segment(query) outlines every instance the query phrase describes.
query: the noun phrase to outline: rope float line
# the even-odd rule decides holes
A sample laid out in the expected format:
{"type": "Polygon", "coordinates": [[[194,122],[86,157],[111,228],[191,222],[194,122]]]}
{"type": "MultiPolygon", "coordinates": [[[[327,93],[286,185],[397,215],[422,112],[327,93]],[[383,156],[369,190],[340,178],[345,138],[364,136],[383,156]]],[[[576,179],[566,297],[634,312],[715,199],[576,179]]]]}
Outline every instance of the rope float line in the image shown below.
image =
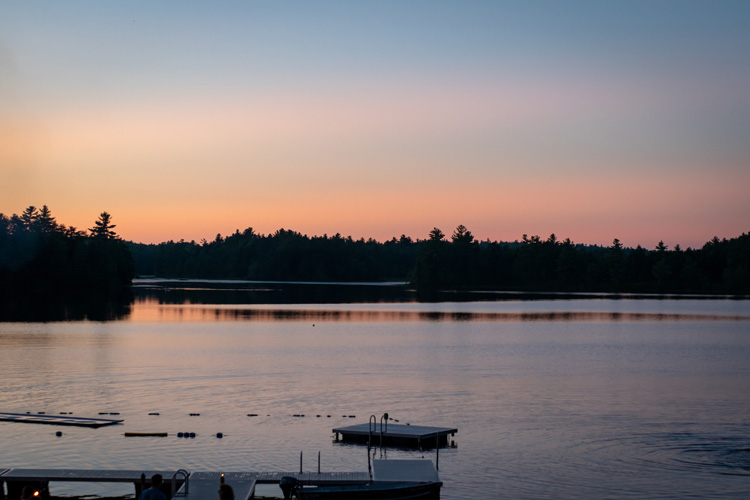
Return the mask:
{"type": "MultiPolygon", "coordinates": [[[[167,437],[171,434],[167,432],[124,432],[123,437],[167,437]]],[[[399,422],[399,420],[391,417],[386,412],[381,418],[381,437],[381,447],[383,440],[383,428],[387,433],[387,421],[399,422]]],[[[179,432],[171,435],[181,438],[195,438],[199,435],[194,432],[179,432]]],[[[218,432],[212,436],[218,439],[223,439],[224,433],[218,432]]],[[[63,436],[63,431],[58,431],[54,434],[58,437],[63,436]]],[[[293,414],[292,417],[305,417],[305,414],[293,414]]],[[[354,418],[355,416],[342,415],[342,418],[354,418]]],[[[435,437],[436,443],[439,439],[439,434],[435,433],[435,437]]],[[[255,417],[259,414],[247,414],[248,417],[255,417]]],[[[159,412],[153,412],[148,415],[159,415],[159,412]]],[[[190,416],[198,416],[201,414],[191,413],[190,416]]],[[[455,444],[451,441],[450,446],[455,448],[455,444]]],[[[372,425],[370,425],[370,435],[372,435],[372,425]]],[[[436,455],[436,463],[439,459],[439,455],[436,455]]],[[[372,446],[369,439],[368,446],[372,446]]],[[[316,417],[321,417],[322,415],[317,414],[316,417]]],[[[32,412],[26,412],[28,415],[32,412]]],[[[326,416],[330,418],[331,414],[326,416]]],[[[410,422],[405,424],[409,426],[410,422]]],[[[338,442],[338,434],[336,439],[338,442]]]]}
{"type": "MultiPolygon", "coordinates": [[[[98,412],[97,415],[121,415],[121,412],[98,412]]],[[[29,415],[36,414],[41,415],[45,415],[48,413],[41,411],[34,413],[35,412],[26,411],[25,413],[29,415]]],[[[160,412],[149,412],[148,416],[161,416],[160,412]]],[[[248,413],[246,417],[257,417],[261,415],[256,413],[248,413]]],[[[59,412],[59,415],[73,415],[75,412],[59,412]]],[[[293,414],[292,417],[300,418],[306,416],[306,414],[293,414]]],[[[188,413],[188,416],[194,417],[197,416],[201,416],[201,413],[188,413]]],[[[341,418],[356,418],[356,415],[342,415],[341,418]]],[[[389,421],[399,422],[399,419],[388,418],[389,421]]],[[[322,418],[323,414],[315,414],[316,418],[322,418]]],[[[325,418],[332,418],[332,414],[326,414],[325,418]]],[[[266,414],[267,417],[271,417],[271,414],[266,414]]]]}
{"type": "MultiPolygon", "coordinates": [[[[166,432],[125,432],[124,437],[166,437],[170,434],[166,432]]],[[[175,435],[179,438],[194,438],[198,435],[193,432],[179,432],[175,435]]],[[[98,415],[120,415],[120,412],[98,412],[98,415]]],[[[400,421],[391,417],[386,413],[384,416],[385,421],[390,420],[396,422],[400,421]]],[[[221,431],[214,435],[217,439],[221,439],[225,436],[221,431]]],[[[303,418],[307,414],[293,414],[292,418],[303,418]]],[[[160,416],[160,412],[149,412],[148,416],[160,416]]],[[[247,417],[259,417],[258,413],[248,413],[247,417]]],[[[356,415],[342,415],[342,418],[356,418],[356,415]]],[[[73,412],[59,412],[60,415],[73,415],[73,412]]],[[[59,438],[63,435],[62,431],[58,431],[54,434],[59,438]]],[[[192,417],[202,415],[199,413],[189,413],[188,415],[192,417]]],[[[46,415],[46,412],[39,412],[35,413],[39,415],[46,415]]],[[[316,418],[321,418],[322,414],[316,414],[316,418]]],[[[326,418],[330,418],[333,416],[327,413],[326,418]]],[[[30,415],[34,412],[27,411],[26,414],[30,415]]],[[[272,417],[268,413],[266,417],[272,417]]],[[[406,425],[410,425],[408,422],[406,425]]]]}

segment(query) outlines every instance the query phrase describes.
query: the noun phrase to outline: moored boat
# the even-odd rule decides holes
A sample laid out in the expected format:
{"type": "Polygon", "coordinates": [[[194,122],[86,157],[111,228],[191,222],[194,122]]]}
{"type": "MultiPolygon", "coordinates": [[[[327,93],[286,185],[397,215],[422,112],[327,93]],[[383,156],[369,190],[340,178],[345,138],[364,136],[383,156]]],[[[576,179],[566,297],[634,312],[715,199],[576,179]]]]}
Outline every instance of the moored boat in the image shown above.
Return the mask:
{"type": "Polygon", "coordinates": [[[361,500],[372,499],[405,500],[439,500],[440,494],[441,482],[420,483],[416,482],[380,482],[376,481],[364,484],[306,486],[298,484],[291,487],[288,498],[295,498],[299,500],[361,500]]]}

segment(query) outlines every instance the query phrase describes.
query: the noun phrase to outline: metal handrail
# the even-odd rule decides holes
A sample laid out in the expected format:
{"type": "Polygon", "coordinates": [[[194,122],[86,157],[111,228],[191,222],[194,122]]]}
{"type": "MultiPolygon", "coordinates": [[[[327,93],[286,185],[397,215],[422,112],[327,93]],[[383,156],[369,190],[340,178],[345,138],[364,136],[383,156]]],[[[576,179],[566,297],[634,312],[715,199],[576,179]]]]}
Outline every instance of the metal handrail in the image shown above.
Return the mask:
{"type": "Polygon", "coordinates": [[[373,431],[376,430],[377,422],[375,415],[371,415],[369,419],[368,426],[368,443],[367,447],[368,465],[368,471],[371,482],[372,480],[372,471],[370,453],[371,449],[372,437],[373,431]]]}
{"type": "Polygon", "coordinates": [[[384,413],[380,420],[380,442],[381,448],[384,444],[384,434],[387,434],[387,428],[388,420],[389,416],[388,413],[384,413]]]}
{"type": "Polygon", "coordinates": [[[184,469],[178,469],[173,475],[171,481],[171,489],[172,497],[187,496],[189,491],[189,477],[190,473],[184,469]],[[185,480],[184,485],[184,489],[178,493],[176,490],[176,481],[178,475],[182,475],[185,480]]]}
{"type": "Polygon", "coordinates": [[[369,418],[368,427],[369,436],[369,440],[371,441],[372,433],[377,430],[377,419],[375,415],[371,415],[369,418]]]}

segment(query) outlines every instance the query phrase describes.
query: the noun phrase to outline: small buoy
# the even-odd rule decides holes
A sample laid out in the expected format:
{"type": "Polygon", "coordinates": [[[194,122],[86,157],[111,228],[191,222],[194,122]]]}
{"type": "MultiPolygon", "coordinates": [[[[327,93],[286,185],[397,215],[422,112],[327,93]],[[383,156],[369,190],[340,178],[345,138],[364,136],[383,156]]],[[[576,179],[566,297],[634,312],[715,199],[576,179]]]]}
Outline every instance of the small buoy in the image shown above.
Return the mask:
{"type": "Polygon", "coordinates": [[[178,438],[182,438],[184,434],[182,433],[184,432],[178,432],[177,435],[178,438]]]}
{"type": "Polygon", "coordinates": [[[61,436],[64,434],[60,431],[57,431],[56,434],[56,436],[60,437],[61,436]]]}
{"type": "Polygon", "coordinates": [[[248,417],[257,417],[258,415],[259,414],[250,413],[252,414],[247,414],[248,417]]]}
{"type": "Polygon", "coordinates": [[[156,416],[161,415],[157,412],[153,412],[148,414],[151,416],[156,416]]]}
{"type": "Polygon", "coordinates": [[[331,418],[331,415],[327,415],[327,418],[331,418]]]}
{"type": "Polygon", "coordinates": [[[109,413],[105,412],[100,412],[97,414],[101,415],[105,415],[109,413]]]}
{"type": "Polygon", "coordinates": [[[200,416],[200,413],[190,413],[189,416],[200,416]]]}
{"type": "Polygon", "coordinates": [[[223,438],[223,433],[220,432],[216,434],[216,437],[220,439],[223,438]]]}
{"type": "Polygon", "coordinates": [[[38,412],[39,415],[43,415],[47,412],[38,412]]]}
{"type": "Polygon", "coordinates": [[[118,412],[111,412],[108,414],[113,415],[120,415],[120,413],[118,412]]]}
{"type": "Polygon", "coordinates": [[[349,415],[348,419],[349,418],[356,418],[356,416],[354,415],[349,415]]]}
{"type": "Polygon", "coordinates": [[[193,432],[192,431],[189,435],[190,438],[195,438],[196,436],[197,435],[193,432]]]}
{"type": "Polygon", "coordinates": [[[322,416],[318,414],[318,415],[315,416],[318,418],[320,418],[322,416]]]}

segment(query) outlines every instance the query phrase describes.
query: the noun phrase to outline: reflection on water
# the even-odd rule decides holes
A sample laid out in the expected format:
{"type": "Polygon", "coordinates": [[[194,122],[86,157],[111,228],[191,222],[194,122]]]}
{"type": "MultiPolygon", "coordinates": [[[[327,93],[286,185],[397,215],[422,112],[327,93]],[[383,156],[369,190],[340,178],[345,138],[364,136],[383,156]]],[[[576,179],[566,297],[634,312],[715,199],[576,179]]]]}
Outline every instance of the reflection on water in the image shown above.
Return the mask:
{"type": "Polygon", "coordinates": [[[249,306],[173,305],[165,304],[153,299],[138,299],[128,319],[134,322],[171,321],[200,322],[227,321],[309,321],[378,322],[446,321],[473,321],[496,322],[541,321],[553,322],[594,321],[602,322],[625,321],[749,321],[750,315],[733,315],[674,313],[615,312],[599,311],[547,311],[505,312],[410,310],[367,309],[365,305],[359,305],[360,309],[352,308],[330,308],[273,307],[249,306]]]}
{"type": "Polygon", "coordinates": [[[74,299],[70,298],[63,298],[57,301],[13,301],[5,303],[0,303],[0,321],[15,322],[77,321],[85,320],[94,321],[110,321],[123,319],[129,315],[132,302],[132,295],[121,299],[113,300],[91,297],[74,299]]]}
{"type": "MultiPolygon", "coordinates": [[[[366,448],[333,443],[332,428],[358,423],[387,412],[401,423],[455,427],[457,447],[439,451],[444,500],[483,498],[602,498],[749,498],[750,488],[750,302],[731,300],[573,300],[416,302],[407,300],[375,302],[222,303],[214,299],[178,301],[172,291],[150,290],[138,295],[125,318],[111,322],[0,323],[0,378],[3,382],[0,411],[68,413],[95,417],[100,412],[118,412],[124,424],[102,429],[65,428],[58,438],[55,427],[0,422],[0,467],[243,470],[298,470],[301,450],[306,471],[316,470],[319,451],[323,471],[367,471],[366,448]],[[167,438],[127,438],[124,432],[168,432],[167,438]],[[178,432],[196,432],[194,439],[176,438],[178,432]]],[[[387,458],[435,458],[434,451],[386,449],[387,458]]]]}
{"type": "Polygon", "coordinates": [[[528,292],[507,292],[464,290],[435,290],[427,292],[414,290],[403,283],[332,283],[254,282],[231,280],[179,280],[141,279],[134,282],[132,293],[117,301],[90,297],[84,299],[66,298],[50,302],[12,302],[0,304],[0,322],[94,321],[229,321],[244,320],[267,321],[283,320],[304,321],[623,321],[675,321],[746,320],[747,316],[740,306],[737,313],[726,307],[727,303],[745,301],[712,296],[661,296],[528,292]],[[665,304],[682,304],[674,310],[644,309],[643,304],[665,304]],[[725,307],[716,315],[715,307],[706,303],[722,303],[725,307]],[[494,304],[489,308],[477,308],[471,304],[494,304]],[[608,304],[604,310],[591,304],[608,304]],[[638,307],[629,307],[627,303],[638,303],[638,307]],[[584,309],[575,309],[579,304],[586,304],[584,309]]]}
{"type": "Polygon", "coordinates": [[[134,284],[135,297],[155,299],[166,304],[305,304],[376,302],[412,302],[420,299],[420,294],[401,283],[336,283],[254,282],[205,280],[193,281],[137,280],[134,284]]]}

